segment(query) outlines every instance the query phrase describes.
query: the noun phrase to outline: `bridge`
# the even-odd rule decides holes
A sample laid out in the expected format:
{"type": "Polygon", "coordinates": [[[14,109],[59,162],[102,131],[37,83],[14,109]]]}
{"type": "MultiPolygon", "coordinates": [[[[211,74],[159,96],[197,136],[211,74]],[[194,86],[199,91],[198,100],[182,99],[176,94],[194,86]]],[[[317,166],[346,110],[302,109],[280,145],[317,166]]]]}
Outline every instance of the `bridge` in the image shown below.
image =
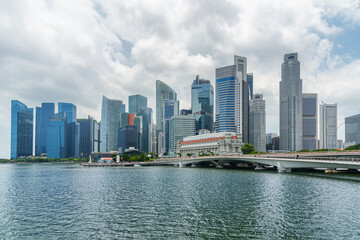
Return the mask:
{"type": "Polygon", "coordinates": [[[214,166],[218,167],[227,166],[236,166],[239,164],[247,164],[260,166],[272,166],[277,168],[278,172],[291,172],[291,169],[315,169],[313,168],[332,169],[342,168],[349,169],[360,169],[360,153],[328,153],[324,154],[290,154],[268,155],[233,155],[211,156],[180,158],[165,158],[151,162],[143,162],[138,165],[145,166],[152,166],[169,165],[182,167],[191,166],[214,166]]]}

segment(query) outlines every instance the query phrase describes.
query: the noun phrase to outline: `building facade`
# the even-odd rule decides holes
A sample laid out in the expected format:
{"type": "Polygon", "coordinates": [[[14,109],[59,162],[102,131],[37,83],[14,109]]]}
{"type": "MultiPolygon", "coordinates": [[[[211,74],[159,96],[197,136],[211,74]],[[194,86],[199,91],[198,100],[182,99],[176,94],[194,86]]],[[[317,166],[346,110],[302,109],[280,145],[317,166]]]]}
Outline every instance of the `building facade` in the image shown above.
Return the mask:
{"type": "Polygon", "coordinates": [[[50,118],[55,112],[55,107],[54,103],[42,103],[41,109],[40,107],[36,107],[36,128],[35,133],[36,131],[35,144],[35,154],[36,156],[40,156],[47,153],[47,131],[50,118]]]}
{"type": "Polygon", "coordinates": [[[250,103],[250,92],[249,85],[246,81],[242,81],[242,94],[241,115],[242,120],[241,124],[242,126],[241,130],[242,140],[243,143],[249,143],[249,137],[250,131],[249,126],[250,128],[250,122],[249,117],[250,117],[249,113],[250,109],[249,105],[250,103]]]}
{"type": "Polygon", "coordinates": [[[183,141],[184,138],[190,136],[194,136],[196,133],[196,117],[193,115],[176,115],[171,117],[170,122],[170,145],[169,147],[170,151],[170,155],[174,155],[176,154],[177,144],[178,142],[183,141]]]}
{"type": "Polygon", "coordinates": [[[118,142],[118,134],[120,126],[120,118],[123,108],[123,102],[120,100],[110,99],[104,96],[103,97],[102,101],[101,122],[101,152],[117,151],[118,142]]]}
{"type": "Polygon", "coordinates": [[[300,78],[300,63],[298,60],[298,54],[296,53],[284,54],[284,61],[282,64],[281,72],[280,91],[280,150],[291,151],[297,151],[302,149],[302,143],[303,139],[302,134],[302,81],[300,78]]]}
{"type": "Polygon", "coordinates": [[[119,149],[121,149],[121,152],[124,153],[126,149],[128,149],[131,147],[136,148],[134,149],[139,149],[139,135],[138,130],[136,125],[128,125],[119,129],[119,141],[118,139],[119,145],[119,149]]]}
{"type": "Polygon", "coordinates": [[[196,121],[196,130],[197,132],[202,129],[206,129],[213,132],[213,123],[214,93],[213,86],[211,85],[209,80],[199,79],[198,74],[193,82],[191,88],[192,89],[191,94],[191,112],[195,115],[196,121]]]}
{"type": "Polygon", "coordinates": [[[346,143],[351,142],[355,142],[355,144],[359,144],[360,142],[360,114],[356,114],[358,115],[350,116],[345,118],[345,141],[346,143]]]}
{"type": "Polygon", "coordinates": [[[79,157],[79,138],[80,132],[79,125],[76,121],[77,117],[77,109],[75,105],[71,103],[58,102],[58,111],[59,113],[63,112],[65,113],[67,128],[66,126],[67,132],[66,137],[65,142],[66,140],[66,154],[65,154],[67,158],[72,157],[79,157]]]}
{"type": "Polygon", "coordinates": [[[79,154],[80,158],[88,158],[92,152],[100,152],[100,126],[98,122],[92,117],[91,118],[89,115],[87,119],[77,119],[77,121],[79,125],[79,154]]]}
{"type": "Polygon", "coordinates": [[[303,149],[312,150],[318,149],[317,148],[317,98],[317,94],[315,93],[304,93],[302,102],[303,106],[303,112],[302,110],[303,116],[303,149]]]}
{"type": "Polygon", "coordinates": [[[161,131],[162,133],[162,151],[161,149],[162,154],[168,154],[170,149],[170,118],[176,115],[179,115],[179,101],[177,100],[170,100],[166,99],[164,100],[163,101],[163,118],[162,122],[163,122],[161,131]]]}
{"type": "Polygon", "coordinates": [[[11,159],[15,159],[21,156],[29,156],[33,155],[33,108],[27,108],[27,106],[21,102],[17,100],[12,100],[11,103],[11,151],[10,155],[11,159]]]}
{"type": "Polygon", "coordinates": [[[146,97],[139,94],[135,95],[129,96],[129,113],[133,113],[136,114],[147,109],[147,99],[146,97]]]}
{"type": "Polygon", "coordinates": [[[63,112],[60,113],[52,114],[50,118],[49,123],[47,129],[47,158],[64,158],[66,157],[67,149],[66,138],[67,140],[67,121],[66,114],[63,112]]]}
{"type": "Polygon", "coordinates": [[[248,73],[247,76],[246,80],[249,86],[250,99],[254,98],[253,97],[253,73],[248,73]]]}
{"type": "Polygon", "coordinates": [[[265,152],[266,150],[266,119],[265,104],[265,100],[263,100],[263,94],[256,94],[252,97],[254,98],[250,100],[250,140],[250,144],[254,146],[255,151],[265,152]]]}
{"type": "Polygon", "coordinates": [[[320,149],[334,149],[336,148],[337,136],[337,104],[328,104],[324,103],[320,105],[320,149]]]}
{"type": "Polygon", "coordinates": [[[242,154],[241,150],[242,144],[243,146],[241,139],[238,138],[234,132],[223,132],[219,133],[202,134],[194,136],[186,137],[177,145],[177,154],[182,157],[193,156],[200,156],[201,154],[214,155],[235,155],[242,154]]]}

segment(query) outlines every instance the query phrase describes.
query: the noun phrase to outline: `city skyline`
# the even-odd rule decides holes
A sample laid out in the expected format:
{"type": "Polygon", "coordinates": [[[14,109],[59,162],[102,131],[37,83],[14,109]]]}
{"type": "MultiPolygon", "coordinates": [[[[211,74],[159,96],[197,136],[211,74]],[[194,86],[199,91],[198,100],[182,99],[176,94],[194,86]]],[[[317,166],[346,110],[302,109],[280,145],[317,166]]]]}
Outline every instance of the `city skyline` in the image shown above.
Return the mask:
{"type": "MultiPolygon", "coordinates": [[[[90,115],[100,122],[102,95],[115,99],[122,99],[128,108],[128,95],[140,94],[148,98],[148,106],[155,110],[155,80],[160,79],[177,91],[181,109],[190,108],[191,84],[195,75],[201,76],[215,86],[215,68],[229,65],[229,60],[235,54],[247,57],[248,67],[254,74],[254,92],[263,93],[266,100],[266,132],[279,132],[279,112],[278,83],[281,77],[280,69],[283,53],[298,52],[303,82],[303,92],[318,92],[318,102],[338,103],[338,124],[344,123],[345,117],[359,114],[360,108],[356,90],[360,88],[359,74],[360,56],[357,40],[360,32],[356,17],[359,12],[359,3],[350,4],[334,3],[329,4],[308,2],[300,6],[296,3],[285,4],[261,2],[248,4],[227,2],[206,4],[198,3],[194,6],[179,2],[175,7],[168,3],[156,4],[152,3],[140,4],[135,1],[125,7],[123,3],[96,4],[92,2],[76,3],[61,7],[56,0],[50,4],[40,1],[33,4],[14,1],[5,6],[0,11],[6,20],[0,27],[7,35],[0,43],[1,54],[0,89],[0,157],[9,158],[10,140],[10,101],[16,99],[34,109],[43,102],[71,102],[77,106],[79,118],[85,118],[90,115]],[[177,15],[162,13],[164,8],[169,9],[169,13],[178,8],[177,15]],[[140,14],[135,23],[132,17],[136,9],[140,14]],[[74,8],[79,12],[74,20],[71,15],[74,8]],[[121,23],[113,23],[119,15],[123,15],[121,23]],[[26,44],[16,39],[27,39],[26,44]],[[190,16],[208,16],[194,19],[190,16]],[[268,9],[272,10],[271,16],[267,15],[268,9]],[[230,27],[226,31],[222,26],[230,27]],[[177,34],[180,28],[182,34],[177,34]],[[128,9],[124,13],[121,9],[128,9]]],[[[345,130],[343,125],[338,132],[339,138],[345,140],[345,130]]]]}

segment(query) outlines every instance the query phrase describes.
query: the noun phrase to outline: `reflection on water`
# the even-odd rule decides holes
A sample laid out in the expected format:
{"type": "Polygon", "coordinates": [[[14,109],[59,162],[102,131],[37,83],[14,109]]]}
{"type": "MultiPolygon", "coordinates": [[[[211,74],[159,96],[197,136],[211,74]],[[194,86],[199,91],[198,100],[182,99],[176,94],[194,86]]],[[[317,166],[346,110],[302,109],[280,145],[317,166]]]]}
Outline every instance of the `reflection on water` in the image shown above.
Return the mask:
{"type": "Polygon", "coordinates": [[[265,239],[360,239],[360,194],[359,175],[337,175],[346,180],[318,173],[301,173],[281,174],[274,172],[265,172],[216,169],[155,167],[133,168],[84,168],[77,165],[55,164],[50,165],[36,164],[29,165],[3,164],[0,168],[0,239],[75,239],[100,239],[123,238],[146,239],[172,239],[176,238],[195,239],[237,239],[242,238],[265,239]]]}

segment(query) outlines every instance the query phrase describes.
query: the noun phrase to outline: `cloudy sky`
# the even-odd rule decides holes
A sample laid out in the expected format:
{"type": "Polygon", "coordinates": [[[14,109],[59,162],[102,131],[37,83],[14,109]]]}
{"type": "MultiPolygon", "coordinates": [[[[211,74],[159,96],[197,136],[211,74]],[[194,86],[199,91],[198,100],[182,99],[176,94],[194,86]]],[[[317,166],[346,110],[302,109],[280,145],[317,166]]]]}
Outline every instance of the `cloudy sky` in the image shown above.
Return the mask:
{"type": "MultiPolygon", "coordinates": [[[[190,86],[196,75],[209,80],[214,84],[215,68],[232,64],[234,54],[248,57],[248,72],[254,72],[254,92],[262,92],[266,101],[267,121],[267,132],[278,132],[279,93],[280,69],[284,53],[299,52],[304,92],[317,92],[320,102],[338,103],[338,124],[342,123],[345,117],[360,113],[360,1],[314,1],[310,0],[292,1],[270,1],[266,0],[248,1],[183,0],[171,1],[79,0],[75,1],[47,0],[0,0],[0,157],[10,157],[10,100],[16,99],[34,108],[44,102],[71,102],[78,106],[78,117],[93,116],[100,121],[101,95],[122,100],[127,104],[129,95],[140,94],[148,97],[150,107],[155,108],[155,80],[159,79],[176,89],[182,109],[190,107],[190,86]]],[[[339,138],[344,138],[344,126],[338,128],[339,138]]]]}

